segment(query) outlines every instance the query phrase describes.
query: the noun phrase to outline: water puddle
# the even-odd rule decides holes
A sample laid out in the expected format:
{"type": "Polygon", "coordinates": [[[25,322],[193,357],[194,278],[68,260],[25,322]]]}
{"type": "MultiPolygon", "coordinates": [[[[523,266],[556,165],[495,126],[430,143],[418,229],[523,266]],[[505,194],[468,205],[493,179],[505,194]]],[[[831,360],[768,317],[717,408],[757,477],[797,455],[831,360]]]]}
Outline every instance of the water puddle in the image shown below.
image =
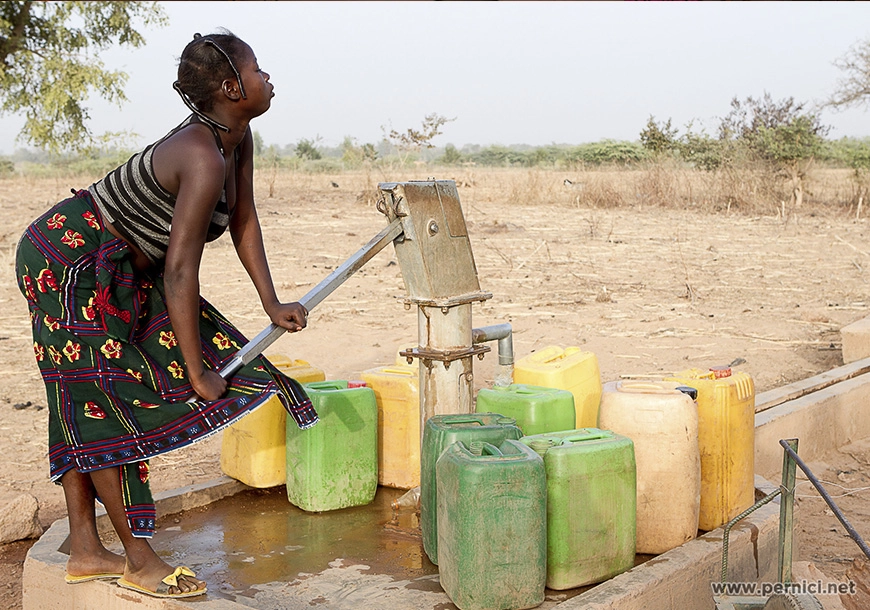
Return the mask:
{"type": "MultiPolygon", "coordinates": [[[[319,513],[306,512],[288,503],[284,486],[263,490],[250,490],[222,499],[203,508],[161,518],[152,544],[163,559],[172,565],[188,565],[209,585],[209,598],[224,598],[252,608],[287,609],[323,606],[331,609],[396,607],[447,610],[455,608],[439,584],[438,567],[430,562],[423,549],[417,513],[412,509],[393,510],[391,503],[405,491],[379,487],[374,501],[369,505],[319,513]]],[[[547,600],[541,608],[552,607],[590,588],[584,587],[567,591],[547,591],[547,600]]]]}

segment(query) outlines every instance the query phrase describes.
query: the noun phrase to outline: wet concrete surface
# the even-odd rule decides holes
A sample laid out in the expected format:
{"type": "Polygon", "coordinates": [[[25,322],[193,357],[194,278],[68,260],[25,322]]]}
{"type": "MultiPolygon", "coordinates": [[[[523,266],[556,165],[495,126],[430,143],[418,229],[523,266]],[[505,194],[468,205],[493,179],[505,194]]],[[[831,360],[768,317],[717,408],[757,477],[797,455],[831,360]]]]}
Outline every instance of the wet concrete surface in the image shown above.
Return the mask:
{"type": "MultiPolygon", "coordinates": [[[[395,511],[390,504],[405,491],[379,487],[374,501],[369,505],[319,513],[306,512],[288,503],[284,486],[264,490],[249,490],[215,502],[206,507],[160,518],[152,545],[165,561],[173,565],[188,565],[209,585],[208,596],[228,599],[252,608],[380,608],[388,605],[393,607],[447,610],[455,608],[439,584],[438,567],[430,562],[423,549],[418,514],[412,507],[395,511]]],[[[567,591],[547,591],[547,600],[541,608],[552,607],[590,588],[584,587],[567,591]]],[[[638,556],[638,564],[649,558],[638,556]]]]}

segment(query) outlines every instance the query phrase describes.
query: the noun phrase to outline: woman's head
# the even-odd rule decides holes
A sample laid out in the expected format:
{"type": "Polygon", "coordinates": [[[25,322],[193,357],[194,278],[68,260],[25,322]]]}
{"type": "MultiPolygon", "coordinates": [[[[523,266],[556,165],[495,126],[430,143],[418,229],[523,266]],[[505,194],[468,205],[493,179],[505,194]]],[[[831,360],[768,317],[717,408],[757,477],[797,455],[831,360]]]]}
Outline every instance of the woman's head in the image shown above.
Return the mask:
{"type": "Polygon", "coordinates": [[[212,110],[216,92],[221,89],[223,82],[228,79],[238,80],[242,97],[246,96],[238,72],[238,66],[244,54],[249,48],[245,42],[227,30],[205,36],[196,34],[191,42],[184,48],[179,62],[176,86],[200,112],[208,112],[212,110]]]}

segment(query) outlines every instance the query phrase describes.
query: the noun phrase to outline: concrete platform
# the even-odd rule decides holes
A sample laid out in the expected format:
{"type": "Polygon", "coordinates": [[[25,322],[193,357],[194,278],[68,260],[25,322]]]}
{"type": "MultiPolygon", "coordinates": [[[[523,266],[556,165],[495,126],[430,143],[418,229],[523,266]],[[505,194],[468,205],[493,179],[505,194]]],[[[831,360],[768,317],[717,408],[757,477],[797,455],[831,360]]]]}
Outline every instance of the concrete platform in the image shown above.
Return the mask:
{"type": "Polygon", "coordinates": [[[870,316],[843,327],[840,332],[842,341],[842,351],[844,363],[849,363],[870,357],[870,316]]]}
{"type": "MultiPolygon", "coordinates": [[[[210,593],[194,601],[156,599],[125,590],[109,582],[92,582],[69,586],[64,581],[66,556],[62,551],[69,533],[67,519],[54,523],[28,553],[24,569],[24,610],[68,610],[122,608],[173,610],[190,609],[191,602],[200,610],[238,610],[244,608],[295,610],[320,605],[332,609],[382,608],[388,606],[411,610],[445,610],[455,607],[440,587],[437,574],[407,577],[370,573],[370,567],[336,557],[326,570],[304,575],[291,582],[277,581],[241,591],[236,595],[221,589],[221,583],[209,579],[210,593]]],[[[550,592],[541,609],[574,609],[653,610],[663,608],[703,610],[714,608],[709,582],[720,578],[722,555],[722,529],[706,534],[677,548],[653,558],[625,573],[566,600],[570,593],[550,592]]],[[[733,529],[730,537],[729,580],[773,582],[776,574],[778,539],[778,506],[774,502],[762,508],[733,529]]],[[[244,486],[229,478],[222,478],[194,489],[187,489],[157,500],[158,514],[169,515],[165,507],[200,506],[216,501],[232,490],[240,491],[244,486]]],[[[239,536],[253,532],[245,527],[244,516],[239,516],[239,536]]],[[[195,558],[192,568],[199,569],[195,558]]],[[[194,551],[194,556],[207,561],[194,551]]]]}
{"type": "MultiPolygon", "coordinates": [[[[369,565],[346,565],[339,555],[326,571],[306,575],[299,583],[282,581],[239,595],[221,589],[221,583],[209,581],[210,593],[190,601],[157,599],[127,591],[107,581],[68,585],[64,581],[66,557],[63,550],[69,530],[66,518],[55,522],[29,552],[24,566],[23,605],[25,610],[79,610],[83,608],[131,608],[171,610],[194,607],[204,610],[225,610],[245,608],[298,609],[321,605],[330,609],[395,607],[412,610],[445,610],[454,607],[438,583],[437,573],[420,576],[369,574],[369,565]]],[[[757,494],[765,495],[771,488],[770,481],[779,482],[782,459],[781,438],[800,438],[799,454],[809,462],[825,451],[870,436],[870,420],[866,397],[870,395],[870,358],[756,397],[756,474],[757,494]]],[[[569,598],[554,591],[540,608],[566,610],[714,610],[710,583],[720,580],[722,556],[722,529],[718,529],[654,558],[610,580],[569,598]]],[[[728,581],[776,582],[779,507],[775,501],[758,510],[731,530],[728,581]]],[[[208,483],[157,496],[158,515],[164,516],[205,506],[248,488],[227,476],[208,483]]],[[[100,527],[109,530],[108,519],[100,515],[100,527]]],[[[244,533],[244,515],[239,515],[239,531],[244,533]]]]}

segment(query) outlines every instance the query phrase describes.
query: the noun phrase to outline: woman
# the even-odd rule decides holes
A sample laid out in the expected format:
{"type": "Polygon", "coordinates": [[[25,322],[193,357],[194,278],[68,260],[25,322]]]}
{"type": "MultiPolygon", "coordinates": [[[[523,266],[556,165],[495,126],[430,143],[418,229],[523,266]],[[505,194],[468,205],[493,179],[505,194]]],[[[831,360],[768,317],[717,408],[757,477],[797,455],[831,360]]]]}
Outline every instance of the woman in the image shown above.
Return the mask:
{"type": "Polygon", "coordinates": [[[158,597],[186,597],[204,594],[207,586],[187,567],[172,567],[157,556],[146,539],[154,533],[155,509],[148,486],[148,458],[212,435],[277,394],[301,428],[315,424],[318,417],[301,387],[260,357],[226,381],[216,372],[246,340],[199,293],[199,268],[205,245],[229,227],[234,246],[271,321],[293,333],[306,327],[307,312],[300,303],[279,303],[269,269],[253,197],[253,140],[249,122],[269,109],[274,92],[269,75],[260,69],[251,47],[229,32],[201,37],[198,33],[182,52],[175,89],[193,112],[183,123],[85,191],[79,191],[33,222],[21,239],[16,256],[17,280],[30,308],[36,357],[47,389],[51,478],[63,485],[70,523],[70,551],[66,581],[72,584],[97,579],[118,579],[118,585],[158,597]],[[97,536],[94,499],[102,501],[124,547],[126,558],[108,551],[97,536]]]}

